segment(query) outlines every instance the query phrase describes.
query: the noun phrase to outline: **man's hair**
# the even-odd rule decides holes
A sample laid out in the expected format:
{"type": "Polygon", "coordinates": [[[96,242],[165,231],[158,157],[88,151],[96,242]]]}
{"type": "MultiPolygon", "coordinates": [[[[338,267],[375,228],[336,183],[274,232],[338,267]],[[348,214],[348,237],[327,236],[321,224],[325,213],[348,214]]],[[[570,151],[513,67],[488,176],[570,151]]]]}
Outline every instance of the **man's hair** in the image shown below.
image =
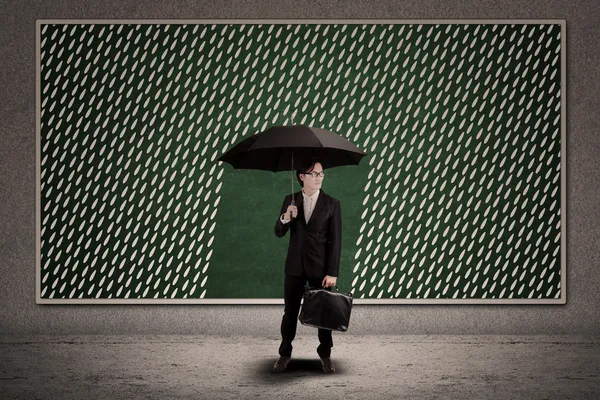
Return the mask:
{"type": "Polygon", "coordinates": [[[303,186],[303,182],[300,178],[300,174],[305,174],[311,172],[314,168],[316,163],[318,162],[322,164],[317,158],[313,158],[310,162],[309,166],[302,168],[296,170],[296,175],[297,179],[301,186],[302,188],[303,186]]]}

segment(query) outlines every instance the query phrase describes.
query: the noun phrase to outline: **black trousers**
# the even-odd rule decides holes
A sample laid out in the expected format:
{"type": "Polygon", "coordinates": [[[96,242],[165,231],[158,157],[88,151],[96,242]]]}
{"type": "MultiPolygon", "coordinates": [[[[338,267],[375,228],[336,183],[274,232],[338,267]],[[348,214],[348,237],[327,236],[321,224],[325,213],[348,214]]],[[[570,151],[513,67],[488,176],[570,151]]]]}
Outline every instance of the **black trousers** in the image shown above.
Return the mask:
{"type": "MultiPolygon", "coordinates": [[[[300,276],[285,275],[284,284],[284,299],[285,303],[284,314],[281,325],[281,329],[282,341],[279,350],[280,356],[284,356],[291,357],[293,347],[292,342],[295,337],[302,298],[304,294],[304,289],[307,282],[312,287],[322,287],[323,278],[309,278],[304,273],[300,276]]],[[[319,344],[317,351],[320,357],[330,357],[333,344],[332,335],[332,331],[327,329],[318,329],[319,344]]],[[[331,291],[331,288],[326,289],[331,291]]]]}

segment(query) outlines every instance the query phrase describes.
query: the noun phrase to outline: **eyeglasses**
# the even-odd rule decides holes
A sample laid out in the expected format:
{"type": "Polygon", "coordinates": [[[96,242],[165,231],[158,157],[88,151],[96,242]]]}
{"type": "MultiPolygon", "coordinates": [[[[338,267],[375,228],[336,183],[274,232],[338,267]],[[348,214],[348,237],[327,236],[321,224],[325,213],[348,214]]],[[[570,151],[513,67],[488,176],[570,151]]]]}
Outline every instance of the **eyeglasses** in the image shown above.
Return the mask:
{"type": "Polygon", "coordinates": [[[324,171],[322,171],[318,173],[316,172],[305,173],[304,175],[309,175],[316,179],[317,177],[321,177],[321,178],[325,176],[325,175],[324,171]]]}

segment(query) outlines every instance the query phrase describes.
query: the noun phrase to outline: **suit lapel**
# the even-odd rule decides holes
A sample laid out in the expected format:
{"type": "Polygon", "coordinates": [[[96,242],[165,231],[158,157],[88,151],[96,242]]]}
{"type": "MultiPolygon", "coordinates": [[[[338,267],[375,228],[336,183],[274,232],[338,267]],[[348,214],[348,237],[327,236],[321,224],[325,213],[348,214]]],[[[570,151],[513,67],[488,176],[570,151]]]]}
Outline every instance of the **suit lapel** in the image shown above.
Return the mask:
{"type": "Polygon", "coordinates": [[[324,193],[322,189],[321,189],[315,206],[313,210],[310,218],[307,224],[308,225],[310,225],[315,219],[316,218],[323,207],[325,199],[324,198],[324,193]]]}

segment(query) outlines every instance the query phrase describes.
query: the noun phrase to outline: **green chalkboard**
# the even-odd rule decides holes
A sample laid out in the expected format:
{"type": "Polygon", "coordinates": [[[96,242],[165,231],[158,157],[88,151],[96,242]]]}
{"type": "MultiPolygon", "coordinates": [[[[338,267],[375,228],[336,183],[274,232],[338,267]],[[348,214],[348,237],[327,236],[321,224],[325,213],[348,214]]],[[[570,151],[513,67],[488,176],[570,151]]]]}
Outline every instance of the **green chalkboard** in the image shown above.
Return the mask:
{"type": "MultiPolygon", "coordinates": [[[[271,126],[298,123],[335,131],[369,153],[360,165],[328,169],[322,190],[342,202],[343,245],[338,287],[353,294],[358,302],[565,302],[563,166],[564,126],[564,22],[540,23],[372,23],[294,22],[246,23],[154,23],[119,21],[100,24],[38,21],[38,230],[37,299],[39,303],[199,302],[265,303],[282,301],[285,256],[289,237],[277,238],[272,231],[284,197],[291,192],[291,173],[238,170],[215,160],[236,143],[271,126]]],[[[301,190],[294,176],[294,191],[301,190]]]]}

